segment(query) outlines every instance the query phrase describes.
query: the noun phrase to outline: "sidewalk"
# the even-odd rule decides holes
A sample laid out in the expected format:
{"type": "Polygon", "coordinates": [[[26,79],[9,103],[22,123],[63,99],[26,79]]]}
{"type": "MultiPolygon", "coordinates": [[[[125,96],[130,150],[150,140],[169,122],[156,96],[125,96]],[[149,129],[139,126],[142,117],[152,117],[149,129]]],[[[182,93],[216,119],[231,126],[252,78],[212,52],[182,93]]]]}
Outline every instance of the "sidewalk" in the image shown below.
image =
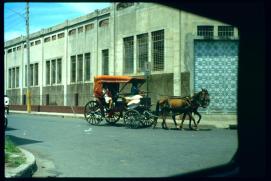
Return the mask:
{"type": "Polygon", "coordinates": [[[33,173],[36,171],[37,167],[35,158],[33,154],[28,151],[21,148],[19,148],[22,152],[26,158],[26,162],[23,164],[19,166],[14,168],[5,166],[5,177],[8,178],[28,177],[32,177],[33,173]]]}
{"type": "MultiPolygon", "coordinates": [[[[199,128],[213,127],[218,128],[231,128],[236,129],[237,121],[237,115],[233,114],[202,114],[202,118],[199,125],[199,128]]],[[[63,118],[68,117],[84,119],[84,115],[83,114],[69,113],[65,113],[47,112],[32,112],[29,114],[34,115],[53,116],[58,116],[63,118]]],[[[166,121],[167,125],[173,128],[174,124],[173,120],[168,118],[166,121]]],[[[28,114],[27,111],[20,111],[10,110],[10,113],[23,114],[28,114]]],[[[177,115],[176,117],[176,121],[178,125],[178,127],[181,122],[181,121],[177,115]]],[[[162,120],[160,117],[158,120],[157,126],[160,127],[161,125],[162,120]]],[[[184,127],[187,127],[190,121],[186,120],[184,122],[184,127]]],[[[197,121],[197,116],[196,119],[197,121]]]]}

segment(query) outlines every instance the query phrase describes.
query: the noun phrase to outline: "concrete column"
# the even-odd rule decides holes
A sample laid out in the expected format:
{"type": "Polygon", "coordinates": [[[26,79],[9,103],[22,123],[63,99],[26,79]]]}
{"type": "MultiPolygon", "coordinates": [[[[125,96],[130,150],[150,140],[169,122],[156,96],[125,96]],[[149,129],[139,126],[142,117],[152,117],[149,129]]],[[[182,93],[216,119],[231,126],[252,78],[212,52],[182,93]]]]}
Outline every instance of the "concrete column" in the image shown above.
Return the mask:
{"type": "Polygon", "coordinates": [[[4,78],[5,76],[4,81],[4,93],[6,96],[7,90],[8,82],[7,84],[8,80],[8,78],[9,74],[8,76],[7,63],[7,49],[4,49],[5,54],[4,59],[4,78]]]}
{"type": "MultiPolygon", "coordinates": [[[[68,73],[68,69],[69,65],[70,65],[68,59],[69,61],[68,52],[68,29],[66,29],[64,33],[65,34],[64,38],[65,36],[64,47],[64,53],[65,51],[64,55],[62,59],[62,81],[64,88],[63,86],[63,91],[64,106],[67,106],[67,89],[68,79],[69,81],[68,75],[71,75],[68,73]]],[[[66,22],[68,26],[68,21],[66,21],[66,22]]]]}
{"type": "MultiPolygon", "coordinates": [[[[42,55],[41,62],[39,65],[39,71],[42,72],[46,72],[44,64],[45,64],[44,55],[44,45],[43,36],[41,39],[41,51],[42,55]]],[[[40,105],[42,105],[43,89],[43,85],[45,85],[44,80],[45,80],[44,78],[44,74],[42,73],[40,74],[39,75],[39,80],[40,96],[40,105]]]]}
{"type": "MultiPolygon", "coordinates": [[[[182,36],[182,30],[181,32],[182,27],[182,23],[181,16],[182,16],[181,12],[177,12],[178,16],[176,18],[177,21],[175,22],[180,22],[175,24],[174,23],[175,28],[172,28],[173,33],[173,42],[172,40],[173,46],[173,74],[174,72],[173,79],[173,92],[174,96],[180,96],[181,94],[181,64],[183,51],[182,48],[183,47],[182,42],[183,41],[182,36]]],[[[165,34],[165,40],[167,40],[169,35],[165,34]]]]}
{"type": "Polygon", "coordinates": [[[21,52],[21,61],[22,59],[21,64],[21,68],[20,72],[21,76],[20,80],[21,84],[19,84],[20,86],[20,103],[22,106],[23,102],[23,92],[24,80],[23,82],[24,78],[24,70],[23,72],[24,68],[24,43],[22,43],[21,52]]]}

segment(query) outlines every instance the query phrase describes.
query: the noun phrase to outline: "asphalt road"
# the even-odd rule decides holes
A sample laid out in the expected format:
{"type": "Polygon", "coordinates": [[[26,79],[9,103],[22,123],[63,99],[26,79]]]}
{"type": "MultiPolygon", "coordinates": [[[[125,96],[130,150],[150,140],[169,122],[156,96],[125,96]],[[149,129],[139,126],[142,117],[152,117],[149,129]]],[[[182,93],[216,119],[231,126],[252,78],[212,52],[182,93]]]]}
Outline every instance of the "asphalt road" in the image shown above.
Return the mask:
{"type": "Polygon", "coordinates": [[[105,125],[97,126],[89,125],[85,120],[77,118],[66,118],[47,116],[40,116],[21,114],[10,114],[8,127],[5,133],[19,146],[32,152],[36,157],[38,166],[38,170],[32,177],[165,177],[220,165],[229,162],[237,148],[237,131],[228,129],[201,129],[198,131],[182,130],[164,130],[160,128],[128,129],[120,125],[114,126],[105,125]]]}

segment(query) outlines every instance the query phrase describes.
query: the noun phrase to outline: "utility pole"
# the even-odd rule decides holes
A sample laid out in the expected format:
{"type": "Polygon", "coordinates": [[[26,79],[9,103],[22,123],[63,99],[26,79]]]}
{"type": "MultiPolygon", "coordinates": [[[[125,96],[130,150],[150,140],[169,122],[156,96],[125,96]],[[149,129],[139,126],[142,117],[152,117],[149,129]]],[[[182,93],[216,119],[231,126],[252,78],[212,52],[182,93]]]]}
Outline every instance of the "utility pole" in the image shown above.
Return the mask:
{"type": "Polygon", "coordinates": [[[27,112],[30,113],[31,113],[31,100],[30,83],[30,51],[29,34],[29,2],[26,2],[26,31],[27,37],[26,37],[27,53],[27,112]]]}

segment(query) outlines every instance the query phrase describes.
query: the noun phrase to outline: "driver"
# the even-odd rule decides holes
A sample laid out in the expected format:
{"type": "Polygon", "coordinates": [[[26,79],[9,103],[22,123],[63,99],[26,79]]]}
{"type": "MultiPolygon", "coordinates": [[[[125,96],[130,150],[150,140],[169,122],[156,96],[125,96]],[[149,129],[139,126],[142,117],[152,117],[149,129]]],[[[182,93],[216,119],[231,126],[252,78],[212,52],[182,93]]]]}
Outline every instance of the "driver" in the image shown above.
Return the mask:
{"type": "Polygon", "coordinates": [[[137,82],[133,82],[132,84],[131,91],[132,96],[126,97],[125,97],[127,101],[130,101],[127,103],[127,107],[128,106],[132,104],[136,104],[139,103],[141,98],[143,98],[143,96],[139,95],[140,91],[138,87],[138,86],[137,82]]]}

